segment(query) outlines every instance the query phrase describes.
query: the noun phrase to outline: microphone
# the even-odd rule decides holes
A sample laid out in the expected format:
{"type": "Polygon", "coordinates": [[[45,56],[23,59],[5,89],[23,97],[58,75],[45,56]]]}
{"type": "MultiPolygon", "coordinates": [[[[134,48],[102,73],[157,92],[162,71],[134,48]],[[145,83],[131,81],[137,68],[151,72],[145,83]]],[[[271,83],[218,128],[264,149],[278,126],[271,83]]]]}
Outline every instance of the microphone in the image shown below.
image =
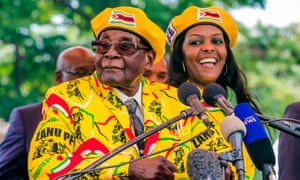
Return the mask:
{"type": "Polygon", "coordinates": [[[227,94],[224,88],[220,85],[216,83],[210,83],[204,87],[203,94],[203,95],[205,102],[212,106],[218,107],[222,109],[227,115],[231,115],[233,112],[233,107],[231,103],[225,98],[227,98],[227,94]]]}
{"type": "Polygon", "coordinates": [[[198,179],[205,180],[216,180],[223,179],[224,175],[221,168],[221,163],[216,157],[214,153],[210,151],[201,149],[195,149],[189,153],[187,161],[187,170],[190,180],[200,180],[198,179]]]}
{"type": "Polygon", "coordinates": [[[243,122],[247,130],[247,134],[244,138],[244,142],[247,148],[249,154],[252,160],[255,165],[259,170],[263,171],[264,177],[268,177],[267,179],[271,180],[272,179],[276,179],[275,171],[274,171],[273,167],[275,163],[275,156],[272,147],[271,143],[259,119],[248,103],[241,103],[236,106],[234,110],[235,115],[243,122]]]}
{"type": "Polygon", "coordinates": [[[200,103],[201,96],[199,90],[193,83],[185,82],[186,83],[182,83],[178,88],[178,97],[181,102],[186,105],[191,107],[192,110],[194,115],[195,115],[203,121],[207,128],[211,126],[211,123],[208,118],[205,112],[205,108],[201,102],[200,103]]]}
{"type": "Polygon", "coordinates": [[[264,122],[268,125],[276,129],[284,132],[295,137],[300,138],[300,125],[298,124],[286,122],[288,120],[296,120],[294,119],[289,118],[287,119],[280,119],[280,121],[277,120],[273,118],[265,116],[265,115],[258,114],[256,113],[257,116],[264,122]]]}
{"type": "Polygon", "coordinates": [[[228,116],[227,115],[221,123],[220,122],[221,131],[225,139],[231,144],[233,149],[231,155],[232,155],[231,160],[236,168],[236,171],[238,175],[238,179],[241,180],[245,178],[245,173],[243,157],[242,150],[242,144],[243,138],[246,134],[246,128],[244,124],[236,116],[232,115],[228,116]]]}
{"type": "MultiPolygon", "coordinates": [[[[227,115],[231,115],[233,113],[234,109],[232,105],[226,98],[227,98],[227,94],[224,88],[220,85],[216,83],[211,83],[206,86],[205,87],[203,93],[203,97],[206,103],[207,103],[211,106],[220,107],[224,113],[225,112],[227,115]]],[[[286,133],[294,136],[298,138],[300,138],[300,125],[293,123],[289,123],[284,121],[277,122],[279,121],[274,121],[274,119],[258,113],[255,113],[259,118],[270,126],[278,130],[282,131],[286,133]]]]}

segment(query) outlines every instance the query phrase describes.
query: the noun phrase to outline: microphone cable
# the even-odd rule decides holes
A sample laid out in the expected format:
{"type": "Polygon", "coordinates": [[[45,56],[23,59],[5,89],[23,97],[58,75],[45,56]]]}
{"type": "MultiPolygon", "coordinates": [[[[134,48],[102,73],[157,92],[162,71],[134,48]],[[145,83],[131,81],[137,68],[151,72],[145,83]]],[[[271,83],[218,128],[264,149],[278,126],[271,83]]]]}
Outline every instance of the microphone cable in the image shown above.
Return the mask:
{"type": "Polygon", "coordinates": [[[299,125],[300,125],[300,120],[292,118],[276,118],[276,119],[272,117],[261,114],[255,113],[258,117],[262,119],[264,123],[268,124],[268,122],[281,121],[286,121],[295,123],[299,125]]]}
{"type": "Polygon", "coordinates": [[[281,131],[294,136],[295,137],[300,138],[300,120],[295,119],[291,118],[279,118],[277,119],[263,115],[259,114],[256,114],[261,121],[262,124],[267,125],[281,131]]]}

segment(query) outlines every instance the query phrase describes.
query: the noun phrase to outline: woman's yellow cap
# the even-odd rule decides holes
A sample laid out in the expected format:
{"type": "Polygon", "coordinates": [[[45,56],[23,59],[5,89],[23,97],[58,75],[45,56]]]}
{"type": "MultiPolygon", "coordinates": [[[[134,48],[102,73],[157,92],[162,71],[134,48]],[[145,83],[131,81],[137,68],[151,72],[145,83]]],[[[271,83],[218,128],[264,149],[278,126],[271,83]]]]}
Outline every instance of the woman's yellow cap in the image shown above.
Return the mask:
{"type": "Polygon", "coordinates": [[[166,37],[167,41],[171,48],[173,48],[175,42],[178,37],[182,32],[191,27],[198,24],[205,23],[210,23],[215,25],[224,30],[229,39],[230,47],[232,48],[235,44],[237,40],[238,34],[238,28],[235,22],[228,12],[223,9],[213,6],[202,8],[194,6],[191,6],[186,9],[179,15],[174,17],[169,24],[166,33],[166,37]]]}

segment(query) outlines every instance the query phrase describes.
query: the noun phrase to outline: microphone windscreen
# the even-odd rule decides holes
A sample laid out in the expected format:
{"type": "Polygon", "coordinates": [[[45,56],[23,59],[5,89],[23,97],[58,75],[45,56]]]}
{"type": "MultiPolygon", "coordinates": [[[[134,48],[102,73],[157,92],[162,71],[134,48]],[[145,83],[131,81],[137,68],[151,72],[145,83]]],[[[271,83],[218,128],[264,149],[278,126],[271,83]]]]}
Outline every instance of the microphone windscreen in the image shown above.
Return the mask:
{"type": "Polygon", "coordinates": [[[187,163],[187,170],[190,180],[210,180],[208,179],[214,180],[223,179],[223,173],[221,167],[221,162],[217,159],[215,154],[211,151],[200,149],[195,149],[189,153],[187,163]]]}
{"type": "Polygon", "coordinates": [[[193,83],[185,82],[181,84],[178,88],[178,96],[180,101],[184,104],[188,106],[190,106],[190,104],[188,102],[188,98],[189,96],[194,94],[197,95],[198,99],[200,100],[201,98],[199,90],[193,83]]]}
{"type": "Polygon", "coordinates": [[[248,145],[247,148],[248,153],[251,159],[257,168],[258,169],[262,171],[263,171],[263,166],[264,164],[268,164],[275,165],[276,160],[275,159],[275,155],[271,144],[269,139],[261,139],[259,140],[254,142],[248,145]]]}
{"type": "Polygon", "coordinates": [[[204,88],[203,93],[203,97],[206,103],[207,103],[211,106],[215,106],[217,100],[216,97],[218,95],[222,95],[226,98],[227,98],[227,94],[224,88],[220,85],[216,83],[211,83],[207,85],[204,88]]]}
{"type": "Polygon", "coordinates": [[[242,123],[240,119],[235,116],[231,115],[225,117],[220,124],[220,129],[224,138],[228,140],[231,134],[238,131],[242,132],[242,133],[244,137],[247,131],[245,125],[242,123]]]}
{"type": "Polygon", "coordinates": [[[268,138],[267,134],[264,129],[259,119],[248,103],[241,103],[236,106],[234,110],[235,115],[240,118],[240,119],[245,125],[247,130],[247,134],[244,138],[244,142],[247,148],[247,150],[252,160],[255,165],[259,170],[263,170],[263,166],[265,163],[274,165],[275,163],[275,157],[270,140],[268,138]]]}

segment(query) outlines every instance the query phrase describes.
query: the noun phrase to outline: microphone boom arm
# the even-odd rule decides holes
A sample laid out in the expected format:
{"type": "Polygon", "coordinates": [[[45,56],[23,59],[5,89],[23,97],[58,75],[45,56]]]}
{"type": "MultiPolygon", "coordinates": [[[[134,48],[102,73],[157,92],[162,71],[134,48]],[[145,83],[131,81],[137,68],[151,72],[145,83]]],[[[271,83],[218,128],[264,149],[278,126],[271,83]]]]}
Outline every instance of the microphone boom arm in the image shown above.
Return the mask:
{"type": "Polygon", "coordinates": [[[293,135],[295,137],[300,138],[300,132],[298,127],[294,127],[294,126],[282,123],[275,121],[271,118],[257,113],[255,114],[265,123],[271,127],[272,127],[276,129],[284,132],[290,135],[293,135]]]}
{"type": "MultiPolygon", "coordinates": [[[[135,144],[139,141],[144,139],[157,132],[165,128],[178,121],[182,119],[187,118],[194,114],[193,110],[192,109],[188,109],[183,111],[179,114],[179,115],[160,125],[136,137],[124,144],[110,152],[84,169],[82,170],[91,170],[95,168],[100,164],[101,164],[114,156],[119,153],[126,149],[135,144]]],[[[67,180],[71,180],[75,179],[80,176],[82,175],[80,174],[78,174],[71,177],[67,178],[67,180]]]]}

